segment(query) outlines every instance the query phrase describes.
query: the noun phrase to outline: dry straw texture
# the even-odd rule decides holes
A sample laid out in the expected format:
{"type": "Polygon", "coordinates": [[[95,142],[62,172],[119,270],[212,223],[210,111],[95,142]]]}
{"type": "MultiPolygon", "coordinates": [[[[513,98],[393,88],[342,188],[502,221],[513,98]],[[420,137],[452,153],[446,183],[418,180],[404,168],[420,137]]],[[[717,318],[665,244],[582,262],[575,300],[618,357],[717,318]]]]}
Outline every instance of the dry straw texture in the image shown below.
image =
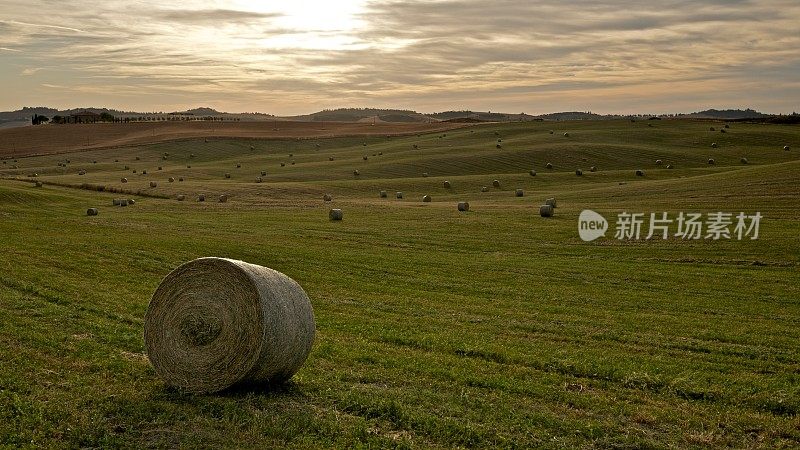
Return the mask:
{"type": "Polygon", "coordinates": [[[201,258],[183,264],[166,276],[153,295],[145,317],[144,337],[147,354],[157,374],[169,385],[191,392],[216,392],[235,385],[279,383],[288,380],[304,363],[311,349],[315,333],[315,324],[311,303],[300,285],[280,272],[241,261],[219,258],[201,258]]]}

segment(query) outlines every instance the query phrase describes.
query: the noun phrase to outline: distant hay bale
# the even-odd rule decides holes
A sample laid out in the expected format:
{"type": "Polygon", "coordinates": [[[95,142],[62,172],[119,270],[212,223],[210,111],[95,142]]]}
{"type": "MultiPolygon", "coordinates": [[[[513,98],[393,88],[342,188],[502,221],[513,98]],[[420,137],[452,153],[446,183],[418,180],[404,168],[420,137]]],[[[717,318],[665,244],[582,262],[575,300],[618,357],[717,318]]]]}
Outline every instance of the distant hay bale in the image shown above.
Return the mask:
{"type": "Polygon", "coordinates": [[[383,155],[383,152],[378,152],[378,155],[381,156],[383,155]]]}
{"type": "Polygon", "coordinates": [[[459,202],[457,205],[458,211],[466,212],[469,211],[469,203],[467,202],[459,202]]]}
{"type": "Polygon", "coordinates": [[[129,204],[129,203],[128,199],[120,199],[120,201],[119,206],[123,207],[127,207],[129,204]]]}
{"type": "Polygon", "coordinates": [[[724,127],[725,129],[729,129],[730,128],[729,124],[725,124],[724,127]]]}
{"type": "Polygon", "coordinates": [[[358,176],[360,175],[360,171],[358,170],[354,170],[353,173],[354,176],[358,176]]]}
{"type": "Polygon", "coordinates": [[[443,183],[443,187],[447,189],[451,188],[451,185],[449,181],[445,180],[443,183]]]}
{"type": "Polygon", "coordinates": [[[256,177],[255,180],[256,183],[261,183],[263,182],[263,178],[259,176],[260,177],[256,177]]]}
{"type": "Polygon", "coordinates": [[[165,277],[153,295],[144,319],[144,340],[146,352],[158,376],[168,385],[193,393],[208,393],[221,391],[235,385],[273,385],[287,381],[299,370],[309,355],[315,336],[315,322],[310,300],[300,285],[286,275],[271,269],[237,260],[218,258],[200,258],[181,265],[165,277]]]}
{"type": "Polygon", "coordinates": [[[39,188],[43,187],[43,183],[40,181],[36,181],[35,183],[35,187],[39,188]]]}
{"type": "Polygon", "coordinates": [[[569,137],[569,133],[567,132],[565,132],[564,135],[564,137],[569,137]]]}
{"type": "Polygon", "coordinates": [[[708,164],[710,165],[714,165],[715,164],[715,160],[713,158],[709,158],[708,160],[708,164]]]}
{"type": "Polygon", "coordinates": [[[332,155],[330,158],[329,156],[329,161],[334,161],[334,157],[332,155]]]}
{"type": "Polygon", "coordinates": [[[97,163],[97,160],[93,160],[92,163],[95,164],[97,163]]]}
{"type": "Polygon", "coordinates": [[[597,171],[597,167],[595,166],[591,166],[590,168],[590,172],[595,172],[597,171]]]}
{"type": "Polygon", "coordinates": [[[481,192],[487,192],[489,191],[489,187],[488,186],[484,186],[481,188],[481,192]]]}
{"type": "Polygon", "coordinates": [[[256,149],[255,148],[252,144],[250,147],[251,152],[252,151],[256,149]]]}
{"type": "Polygon", "coordinates": [[[545,204],[550,206],[553,208],[557,208],[557,202],[555,198],[548,198],[547,200],[546,198],[545,204]]]}
{"type": "Polygon", "coordinates": [[[86,173],[86,171],[84,170],[80,170],[78,173],[78,175],[85,175],[86,173]]]}
{"type": "Polygon", "coordinates": [[[430,175],[426,172],[425,172],[421,175],[424,177],[428,177],[430,175]]]}
{"type": "Polygon", "coordinates": [[[120,161],[118,160],[120,159],[115,159],[114,161],[115,163],[120,161]]]}
{"type": "Polygon", "coordinates": [[[530,176],[536,176],[537,174],[535,170],[530,170],[529,173],[530,176]]]}
{"type": "Polygon", "coordinates": [[[419,148],[417,144],[413,144],[412,147],[413,149],[417,149],[419,148]]]}
{"type": "Polygon", "coordinates": [[[722,133],[726,133],[726,128],[725,130],[724,128],[719,131],[722,133]]]}
{"type": "Polygon", "coordinates": [[[208,139],[204,139],[204,142],[207,143],[208,143],[208,139]]]}
{"type": "Polygon", "coordinates": [[[553,168],[553,164],[551,163],[547,163],[546,166],[546,168],[552,170],[553,168]]]}
{"type": "Polygon", "coordinates": [[[97,216],[99,212],[97,208],[88,208],[87,211],[87,215],[90,216],[97,216]]]}
{"type": "Polygon", "coordinates": [[[502,147],[502,145],[500,144],[496,144],[496,148],[499,149],[503,148],[502,147]]]}
{"type": "Polygon", "coordinates": [[[119,206],[121,203],[121,199],[117,199],[119,198],[115,199],[112,199],[112,206],[119,206]]]}
{"type": "Polygon", "coordinates": [[[669,164],[665,167],[668,169],[673,169],[673,165],[669,164]]]}
{"type": "Polygon", "coordinates": [[[151,188],[155,188],[157,187],[157,183],[154,181],[150,181],[149,185],[151,188]]]}
{"type": "Polygon", "coordinates": [[[180,201],[184,201],[185,199],[185,195],[181,194],[180,193],[177,197],[177,200],[180,201]]]}
{"type": "Polygon", "coordinates": [[[125,165],[124,168],[124,170],[130,170],[129,166],[127,165],[125,165]]]}
{"type": "Polygon", "coordinates": [[[237,168],[241,168],[241,164],[237,164],[236,167],[237,168]]]}
{"type": "Polygon", "coordinates": [[[543,217],[548,218],[553,216],[554,214],[554,209],[552,205],[546,204],[540,206],[539,211],[540,216],[543,217]]]}
{"type": "Polygon", "coordinates": [[[186,167],[187,169],[191,169],[192,166],[191,165],[187,165],[186,167]]]}
{"type": "Polygon", "coordinates": [[[125,177],[124,177],[122,178],[121,179],[121,183],[127,183],[128,181],[129,180],[125,177]]]}
{"type": "Polygon", "coordinates": [[[363,146],[367,146],[367,143],[365,142],[364,141],[363,146]]]}
{"type": "Polygon", "coordinates": [[[645,175],[643,170],[639,169],[640,170],[636,170],[635,173],[636,176],[643,177],[645,175]]]}
{"type": "Polygon", "coordinates": [[[221,194],[218,198],[218,202],[221,203],[226,203],[228,200],[228,196],[225,194],[221,194]]]}
{"type": "Polygon", "coordinates": [[[500,143],[502,142],[502,139],[497,139],[497,142],[500,143]]]}
{"type": "Polygon", "coordinates": [[[281,162],[280,165],[281,167],[285,167],[285,163],[283,162],[281,162]]]}
{"type": "Polygon", "coordinates": [[[198,197],[198,202],[204,202],[205,200],[205,195],[203,194],[199,194],[198,197]]]}
{"type": "Polygon", "coordinates": [[[143,170],[142,173],[142,175],[147,175],[147,170],[143,170]]]}
{"type": "Polygon", "coordinates": [[[135,199],[127,199],[128,206],[129,205],[135,205],[136,201],[135,199]]]}
{"type": "Polygon", "coordinates": [[[492,182],[493,187],[498,188],[500,188],[500,181],[496,179],[492,182]]]}
{"type": "Polygon", "coordinates": [[[291,165],[295,165],[295,161],[291,161],[290,165],[291,163],[291,165]]]}
{"type": "Polygon", "coordinates": [[[396,198],[399,199],[403,199],[403,192],[399,191],[397,191],[396,194],[396,198]]]}
{"type": "Polygon", "coordinates": [[[431,202],[432,199],[431,199],[430,195],[424,195],[422,201],[425,202],[431,202]]]}
{"type": "Polygon", "coordinates": [[[710,126],[710,131],[717,131],[714,129],[716,128],[712,126],[711,128],[710,126]]]}
{"type": "Polygon", "coordinates": [[[494,131],[494,135],[497,136],[499,136],[500,135],[498,131],[494,131]]]}
{"type": "Polygon", "coordinates": [[[785,145],[783,148],[784,151],[790,151],[790,147],[789,145],[785,145]]]}
{"type": "Polygon", "coordinates": [[[748,164],[749,162],[747,158],[743,157],[740,160],[741,163],[744,164],[748,164]]]}
{"type": "Polygon", "coordinates": [[[183,182],[184,181],[184,177],[179,177],[178,180],[179,182],[183,182]]]}
{"type": "Polygon", "coordinates": [[[522,197],[524,196],[524,192],[523,189],[519,189],[519,188],[515,190],[515,196],[518,197],[522,197]]]}
{"type": "Polygon", "coordinates": [[[341,221],[343,218],[343,213],[341,209],[330,209],[329,212],[329,220],[334,221],[341,221]]]}
{"type": "Polygon", "coordinates": [[[135,160],[139,161],[137,160],[140,160],[140,158],[141,157],[137,156],[136,155],[135,160]]]}
{"type": "Polygon", "coordinates": [[[661,159],[657,159],[659,160],[656,160],[655,164],[658,165],[662,165],[663,163],[661,159]]]}
{"type": "Polygon", "coordinates": [[[162,166],[158,166],[157,170],[161,171],[162,170],[163,170],[162,166]]]}
{"type": "Polygon", "coordinates": [[[368,156],[366,155],[364,155],[363,158],[364,161],[367,161],[368,160],[368,156]]]}
{"type": "Polygon", "coordinates": [[[175,178],[173,177],[169,177],[168,180],[169,183],[173,183],[175,180],[175,178]]]}
{"type": "Polygon", "coordinates": [[[135,170],[134,168],[132,171],[133,174],[136,174],[137,172],[136,168],[135,170]]]}
{"type": "Polygon", "coordinates": [[[323,195],[323,201],[328,202],[332,201],[332,197],[331,195],[326,193],[326,194],[323,195]]]}
{"type": "Polygon", "coordinates": [[[163,160],[167,160],[169,158],[167,156],[163,156],[162,158],[163,160]]]}
{"type": "Polygon", "coordinates": [[[715,142],[711,144],[712,148],[717,148],[718,146],[716,142],[715,142]]]}
{"type": "Polygon", "coordinates": [[[577,177],[578,176],[582,176],[583,174],[582,170],[580,169],[576,169],[575,173],[577,177]]]}
{"type": "Polygon", "coordinates": [[[388,196],[387,191],[383,190],[381,190],[379,194],[380,196],[380,198],[387,198],[388,196]]]}
{"type": "Polygon", "coordinates": [[[554,134],[554,130],[549,130],[549,134],[553,135],[554,134]]]}
{"type": "Polygon", "coordinates": [[[190,158],[194,158],[195,156],[194,152],[193,154],[192,152],[190,155],[190,158]]]}
{"type": "Polygon", "coordinates": [[[265,176],[267,175],[267,171],[263,170],[260,173],[261,176],[265,176]]]}
{"type": "Polygon", "coordinates": [[[229,173],[225,173],[224,176],[226,179],[230,179],[231,178],[231,174],[229,173]]]}

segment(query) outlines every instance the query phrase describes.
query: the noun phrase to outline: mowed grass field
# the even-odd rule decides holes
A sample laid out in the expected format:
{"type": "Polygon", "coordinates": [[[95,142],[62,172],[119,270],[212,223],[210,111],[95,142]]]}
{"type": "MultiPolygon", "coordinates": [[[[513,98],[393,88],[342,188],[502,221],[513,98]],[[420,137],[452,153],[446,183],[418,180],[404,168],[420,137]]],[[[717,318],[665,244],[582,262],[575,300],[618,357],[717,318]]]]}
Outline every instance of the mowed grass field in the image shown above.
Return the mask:
{"type": "Polygon", "coordinates": [[[720,123],[680,121],[594,122],[487,124],[422,135],[273,140],[234,139],[185,141],[6,160],[0,184],[0,444],[11,446],[98,447],[487,447],[602,448],[726,447],[795,448],[800,446],[800,157],[799,127],[732,123],[723,135],[720,123]],[[239,388],[213,395],[191,395],[163,386],[143,354],[143,318],[150,297],[166,273],[185,261],[202,256],[230,257],[274,268],[300,282],[313,302],[318,336],[307,363],[287,386],[239,388]],[[614,240],[615,215],[622,212],[725,212],[763,215],[758,240],[614,240]],[[588,243],[578,238],[577,217],[584,208],[600,212],[612,223],[607,237],[588,243]],[[554,219],[539,218],[538,207],[550,196],[559,200],[554,219]],[[112,198],[136,198],[136,206],[111,207],[112,198]],[[328,221],[330,207],[343,208],[343,222],[328,221]],[[457,212],[456,201],[470,201],[470,212],[457,212]],[[86,217],[87,207],[99,207],[99,216],[86,217]],[[46,185],[34,188],[32,174],[46,185]]]}

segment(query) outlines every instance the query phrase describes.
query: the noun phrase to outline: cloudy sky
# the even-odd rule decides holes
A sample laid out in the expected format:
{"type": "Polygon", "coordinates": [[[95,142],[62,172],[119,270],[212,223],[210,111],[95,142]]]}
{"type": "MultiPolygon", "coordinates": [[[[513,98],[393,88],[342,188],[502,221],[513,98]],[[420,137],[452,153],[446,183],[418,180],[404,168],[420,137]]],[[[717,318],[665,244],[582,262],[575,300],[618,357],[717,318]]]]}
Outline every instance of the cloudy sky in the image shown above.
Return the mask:
{"type": "Polygon", "coordinates": [[[408,108],[424,112],[460,109],[537,113],[571,110],[616,113],[696,111],[707,108],[751,107],[771,113],[800,111],[800,0],[662,0],[654,3],[637,0],[491,0],[403,1],[380,0],[318,1],[199,0],[190,2],[151,1],[1,0],[0,15],[0,111],[29,106],[77,107],[101,106],[140,111],[171,111],[206,105],[227,111],[257,111],[278,114],[308,113],[324,108],[359,106],[408,108]]]}

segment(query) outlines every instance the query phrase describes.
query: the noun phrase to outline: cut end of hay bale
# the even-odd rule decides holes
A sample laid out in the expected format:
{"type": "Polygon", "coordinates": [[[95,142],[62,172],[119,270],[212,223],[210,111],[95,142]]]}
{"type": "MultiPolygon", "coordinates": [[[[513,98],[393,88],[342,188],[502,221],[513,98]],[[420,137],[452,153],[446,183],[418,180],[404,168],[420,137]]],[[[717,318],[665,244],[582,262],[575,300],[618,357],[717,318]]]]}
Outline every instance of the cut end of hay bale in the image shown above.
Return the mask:
{"type": "Polygon", "coordinates": [[[663,164],[662,160],[659,159],[655,161],[656,166],[657,165],[661,165],[663,164]]]}
{"type": "Polygon", "coordinates": [[[596,166],[592,166],[590,169],[590,172],[596,172],[597,170],[596,166]]]}
{"type": "Polygon", "coordinates": [[[553,169],[553,164],[551,163],[547,163],[546,166],[547,169],[553,169]]]}
{"type": "Polygon", "coordinates": [[[554,213],[554,209],[552,205],[546,204],[540,206],[539,211],[540,216],[546,218],[553,217],[554,213]]]}
{"type": "Polygon", "coordinates": [[[258,183],[262,183],[263,179],[262,177],[256,177],[255,182],[258,183]]]}
{"type": "Polygon", "coordinates": [[[470,210],[469,209],[470,207],[468,202],[459,202],[457,205],[458,211],[466,212],[470,210]]]}
{"type": "Polygon", "coordinates": [[[709,158],[708,160],[708,164],[710,165],[714,165],[715,164],[715,160],[713,158],[709,158]]]}
{"type": "Polygon", "coordinates": [[[524,192],[523,189],[516,189],[515,192],[515,196],[518,197],[522,197],[524,196],[524,192]]]}
{"type": "Polygon", "coordinates": [[[790,151],[790,146],[788,145],[786,145],[783,147],[784,151],[790,151]]]}
{"type": "Polygon", "coordinates": [[[489,191],[489,187],[488,186],[484,186],[481,188],[481,192],[487,192],[489,191]]]}
{"type": "Polygon", "coordinates": [[[121,179],[121,183],[127,183],[128,181],[128,179],[124,177],[122,178],[121,179]]]}
{"type": "Polygon", "coordinates": [[[443,183],[443,187],[448,189],[451,188],[451,185],[449,181],[444,181],[443,183]]]}
{"type": "Polygon", "coordinates": [[[668,169],[673,169],[673,165],[669,164],[665,167],[668,169]]]}
{"type": "Polygon", "coordinates": [[[99,213],[98,209],[96,208],[88,208],[87,211],[87,216],[97,216],[99,213]]]}
{"type": "Polygon", "coordinates": [[[192,392],[216,392],[238,384],[270,384],[283,382],[291,378],[304,363],[311,349],[315,333],[313,310],[309,299],[299,284],[280,272],[241,261],[219,258],[200,258],[181,265],[165,277],[153,295],[145,315],[144,338],[147,355],[157,374],[166,384],[192,392]]]}
{"type": "Polygon", "coordinates": [[[565,137],[569,137],[569,134],[570,133],[566,132],[562,135],[565,137]]]}
{"type": "Polygon", "coordinates": [[[713,143],[711,144],[712,148],[716,148],[718,147],[717,143],[713,143]]]}
{"type": "Polygon", "coordinates": [[[493,180],[492,185],[494,186],[492,187],[498,188],[500,187],[500,183],[499,180],[493,180]]]}
{"type": "Polygon", "coordinates": [[[432,200],[430,196],[431,195],[424,195],[422,199],[423,202],[431,202],[432,200]]]}
{"type": "Polygon", "coordinates": [[[343,213],[341,209],[331,209],[329,212],[329,219],[333,221],[339,221],[343,219],[343,213]]]}

